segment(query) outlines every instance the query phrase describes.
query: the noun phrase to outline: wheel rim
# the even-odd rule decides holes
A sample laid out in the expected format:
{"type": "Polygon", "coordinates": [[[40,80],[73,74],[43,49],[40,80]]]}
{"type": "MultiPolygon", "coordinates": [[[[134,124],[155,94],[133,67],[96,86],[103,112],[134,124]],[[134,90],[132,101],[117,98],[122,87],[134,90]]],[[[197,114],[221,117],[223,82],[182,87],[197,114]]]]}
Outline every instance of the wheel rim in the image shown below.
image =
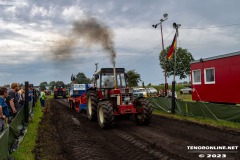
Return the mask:
{"type": "Polygon", "coordinates": [[[137,119],[141,121],[144,121],[145,116],[143,108],[140,104],[138,107],[142,109],[142,113],[141,113],[137,115],[137,119]]]}
{"type": "Polygon", "coordinates": [[[104,121],[104,116],[102,107],[99,108],[99,114],[98,112],[99,116],[100,123],[103,123],[104,121]]]}
{"type": "Polygon", "coordinates": [[[144,119],[143,118],[143,116],[144,115],[141,114],[137,115],[137,118],[140,120],[144,119]]]}
{"type": "Polygon", "coordinates": [[[92,109],[91,98],[89,98],[88,101],[88,108],[87,106],[88,110],[89,115],[92,115],[92,109]]]}

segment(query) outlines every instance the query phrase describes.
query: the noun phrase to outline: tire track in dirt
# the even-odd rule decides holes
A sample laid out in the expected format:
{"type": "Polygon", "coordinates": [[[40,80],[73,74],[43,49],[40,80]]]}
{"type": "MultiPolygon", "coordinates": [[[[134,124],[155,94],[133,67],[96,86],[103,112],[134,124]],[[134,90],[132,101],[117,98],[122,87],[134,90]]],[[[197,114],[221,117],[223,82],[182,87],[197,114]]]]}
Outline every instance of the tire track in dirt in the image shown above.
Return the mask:
{"type": "MultiPolygon", "coordinates": [[[[59,137],[59,143],[61,147],[62,153],[69,155],[67,159],[125,159],[142,159],[146,160],[155,159],[159,159],[156,157],[146,152],[140,148],[136,147],[134,144],[130,143],[124,139],[113,133],[113,130],[103,130],[99,127],[97,123],[89,121],[86,117],[79,113],[74,112],[74,111],[55,102],[53,102],[51,109],[52,115],[51,120],[55,125],[56,131],[59,137]]],[[[62,99],[59,103],[63,103],[62,99]]]]}
{"type": "Polygon", "coordinates": [[[155,143],[151,144],[147,143],[143,141],[138,140],[132,136],[128,133],[118,130],[114,130],[113,133],[114,133],[123,139],[129,142],[135,146],[156,157],[157,158],[166,160],[171,159],[170,157],[162,153],[161,151],[154,149],[156,144],[155,143]]]}
{"type": "MultiPolygon", "coordinates": [[[[57,140],[56,148],[58,148],[58,155],[52,159],[59,159],[56,157],[64,157],[64,159],[95,159],[99,160],[104,159],[141,159],[145,160],[156,159],[198,159],[198,154],[189,153],[187,149],[187,145],[240,145],[240,135],[239,133],[216,129],[187,122],[175,120],[157,116],[153,116],[152,123],[148,126],[137,126],[133,121],[125,120],[117,121],[118,127],[107,130],[103,130],[99,127],[97,122],[92,122],[87,119],[85,114],[77,113],[71,109],[65,106],[68,106],[67,101],[58,99],[58,100],[52,100],[52,103],[50,120],[51,124],[55,126],[55,132],[57,140]]],[[[228,155],[228,159],[240,159],[240,153],[228,155]]],[[[47,130],[51,132],[51,129],[45,128],[47,130]]]]}
{"type": "MultiPolygon", "coordinates": [[[[138,145],[142,147],[142,149],[149,153],[151,150],[151,154],[158,158],[158,154],[164,153],[165,157],[171,157],[175,159],[194,159],[198,158],[198,154],[189,153],[186,147],[190,145],[195,146],[222,146],[224,145],[229,146],[234,145],[239,146],[240,142],[240,133],[238,132],[225,130],[212,127],[206,125],[202,125],[191,122],[185,121],[180,121],[173,119],[166,118],[158,116],[153,116],[152,123],[148,126],[138,126],[132,121],[119,121],[119,127],[113,129],[113,133],[117,131],[117,135],[122,138],[126,140],[122,134],[125,134],[126,137],[132,137],[136,139],[130,142],[138,148],[138,145]]],[[[238,151],[238,154],[228,154],[228,159],[240,159],[240,155],[238,151]]]]}
{"type": "Polygon", "coordinates": [[[62,106],[56,105],[54,106],[58,108],[55,108],[53,112],[54,114],[59,116],[57,117],[61,119],[61,121],[55,119],[56,127],[58,132],[62,132],[60,134],[61,139],[63,140],[63,144],[62,148],[67,154],[72,156],[72,157],[68,159],[80,159],[78,158],[85,159],[92,159],[101,160],[105,159],[101,152],[101,148],[100,148],[96,145],[95,144],[97,143],[94,138],[93,138],[88,135],[88,131],[83,127],[81,121],[77,122],[78,118],[76,118],[74,114],[76,114],[71,110],[65,110],[68,108],[63,108],[62,106]]]}
{"type": "MultiPolygon", "coordinates": [[[[171,158],[159,150],[155,150],[153,149],[154,145],[145,141],[144,139],[140,139],[137,137],[133,137],[126,132],[122,131],[121,131],[118,127],[111,130],[104,131],[103,135],[104,134],[109,133],[112,135],[114,134],[119,137],[118,138],[122,139],[123,143],[120,143],[117,141],[116,145],[114,140],[110,143],[108,143],[108,150],[112,150],[114,151],[112,152],[117,151],[119,154],[121,151],[122,155],[129,155],[128,158],[133,159],[158,159],[171,159],[171,158]],[[141,154],[141,150],[147,153],[149,153],[145,155],[141,154]],[[133,152],[134,149],[135,151],[137,147],[138,149],[137,154],[136,151],[133,152]]],[[[123,125],[129,126],[129,124],[132,128],[132,125],[136,126],[135,123],[131,122],[129,123],[124,123],[123,125]]],[[[58,101],[58,102],[65,106],[67,106],[66,102],[65,102],[62,100],[58,101]]],[[[82,122],[83,120],[82,118],[84,117],[85,118],[85,115],[81,114],[81,116],[79,117],[82,122]]],[[[94,128],[97,127],[97,130],[99,130],[97,123],[95,123],[94,128]]],[[[84,119],[88,121],[84,123],[88,123],[90,122],[86,119],[84,119]]],[[[120,156],[118,159],[123,157],[120,155],[120,156]]],[[[140,126],[140,128],[143,127],[145,126],[140,126]]],[[[177,157],[179,156],[175,156],[173,157],[177,157]]],[[[100,131],[102,131],[101,128],[100,131]]]]}

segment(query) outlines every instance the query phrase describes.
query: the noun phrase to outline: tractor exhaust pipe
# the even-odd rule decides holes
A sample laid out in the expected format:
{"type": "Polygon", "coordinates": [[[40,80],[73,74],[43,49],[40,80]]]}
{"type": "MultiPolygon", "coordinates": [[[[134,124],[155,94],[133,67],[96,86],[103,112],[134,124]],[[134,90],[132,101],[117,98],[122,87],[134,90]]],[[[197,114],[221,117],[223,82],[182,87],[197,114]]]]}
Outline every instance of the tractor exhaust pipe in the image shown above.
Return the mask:
{"type": "Polygon", "coordinates": [[[114,89],[117,89],[116,74],[116,68],[114,63],[113,67],[114,77],[114,89]]]}

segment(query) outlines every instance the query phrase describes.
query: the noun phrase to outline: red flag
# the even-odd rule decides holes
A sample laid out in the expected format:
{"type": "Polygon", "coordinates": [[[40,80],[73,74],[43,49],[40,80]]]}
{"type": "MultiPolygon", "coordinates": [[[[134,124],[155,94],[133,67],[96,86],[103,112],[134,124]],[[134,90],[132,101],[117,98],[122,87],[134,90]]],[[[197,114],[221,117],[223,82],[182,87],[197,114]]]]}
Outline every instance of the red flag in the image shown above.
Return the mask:
{"type": "Polygon", "coordinates": [[[172,44],[168,53],[168,57],[167,55],[168,60],[171,58],[176,46],[177,41],[176,40],[176,34],[175,34],[172,44]]]}

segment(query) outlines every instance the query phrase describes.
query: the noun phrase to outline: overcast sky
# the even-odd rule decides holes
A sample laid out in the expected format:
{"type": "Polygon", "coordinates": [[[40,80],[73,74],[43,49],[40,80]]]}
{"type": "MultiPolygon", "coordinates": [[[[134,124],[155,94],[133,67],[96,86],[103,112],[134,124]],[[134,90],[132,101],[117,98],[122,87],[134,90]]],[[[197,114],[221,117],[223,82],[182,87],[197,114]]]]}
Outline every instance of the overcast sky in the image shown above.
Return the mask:
{"type": "MultiPolygon", "coordinates": [[[[99,68],[104,67],[112,67],[110,60],[106,55],[105,51],[98,45],[87,47],[80,41],[73,50],[72,57],[66,61],[56,61],[52,55],[53,46],[61,39],[68,37],[74,22],[84,19],[88,17],[93,17],[110,28],[114,34],[114,43],[117,55],[116,60],[117,67],[123,67],[129,70],[134,70],[138,72],[147,86],[148,83],[157,84],[164,83],[164,77],[158,61],[159,54],[162,49],[160,28],[154,29],[151,24],[158,24],[164,13],[168,13],[168,19],[163,24],[163,32],[165,47],[170,45],[174,35],[173,22],[181,24],[179,32],[178,46],[187,49],[192,54],[195,59],[205,58],[209,57],[233,52],[240,51],[240,12],[239,8],[240,4],[240,0],[134,0],[119,0],[117,1],[107,0],[17,0],[0,0],[0,85],[9,84],[13,82],[23,83],[25,80],[38,86],[43,80],[47,82],[61,80],[66,83],[70,83],[71,74],[76,74],[83,71],[89,79],[93,74],[95,70],[95,63],[99,63],[99,68]]],[[[167,80],[171,82],[172,78],[167,80]]]]}

